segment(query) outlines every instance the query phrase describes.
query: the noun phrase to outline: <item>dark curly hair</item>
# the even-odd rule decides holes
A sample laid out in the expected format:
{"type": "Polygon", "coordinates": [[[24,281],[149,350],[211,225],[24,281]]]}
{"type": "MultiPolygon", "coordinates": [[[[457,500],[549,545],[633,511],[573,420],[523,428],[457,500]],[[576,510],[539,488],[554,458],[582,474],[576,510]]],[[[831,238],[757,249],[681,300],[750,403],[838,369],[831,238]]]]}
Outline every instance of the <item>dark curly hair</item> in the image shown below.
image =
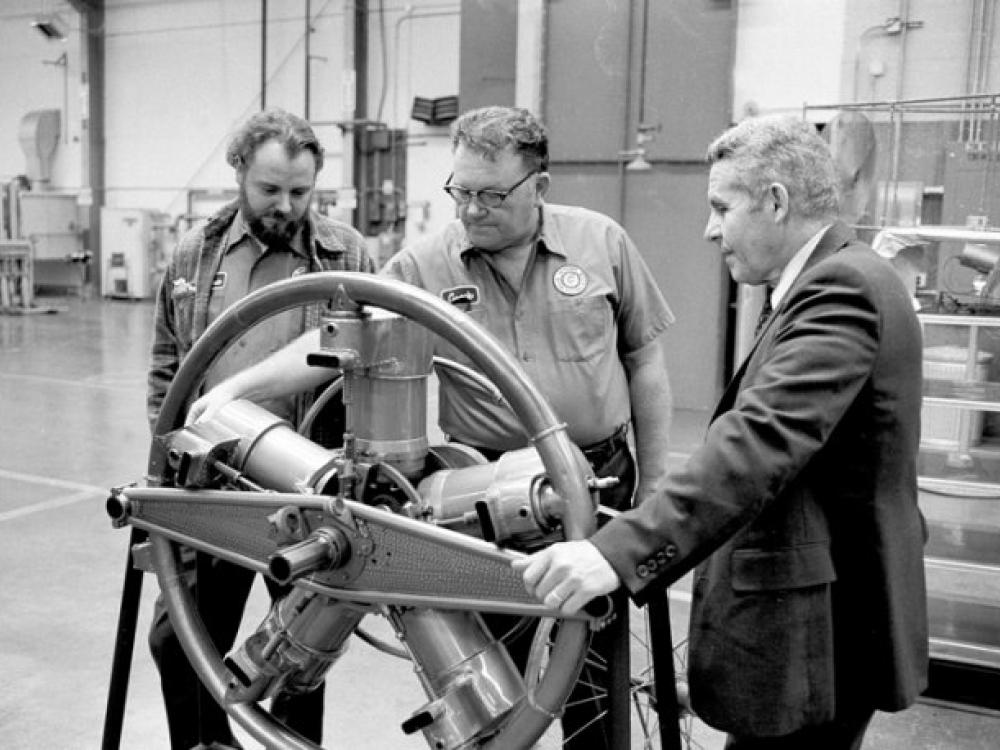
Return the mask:
{"type": "Polygon", "coordinates": [[[547,171],[549,160],[547,131],[541,122],[525,108],[489,106],[466,112],[453,122],[451,128],[451,142],[453,150],[462,145],[490,160],[495,160],[498,154],[509,148],[522,157],[526,163],[538,171],[547,171]]]}
{"type": "Polygon", "coordinates": [[[314,157],[317,175],[322,168],[324,161],[324,152],[313,130],[307,121],[280,108],[268,108],[249,117],[234,134],[227,148],[226,161],[239,172],[245,171],[258,148],[264,143],[274,140],[282,144],[291,158],[304,151],[311,152],[314,157]]]}

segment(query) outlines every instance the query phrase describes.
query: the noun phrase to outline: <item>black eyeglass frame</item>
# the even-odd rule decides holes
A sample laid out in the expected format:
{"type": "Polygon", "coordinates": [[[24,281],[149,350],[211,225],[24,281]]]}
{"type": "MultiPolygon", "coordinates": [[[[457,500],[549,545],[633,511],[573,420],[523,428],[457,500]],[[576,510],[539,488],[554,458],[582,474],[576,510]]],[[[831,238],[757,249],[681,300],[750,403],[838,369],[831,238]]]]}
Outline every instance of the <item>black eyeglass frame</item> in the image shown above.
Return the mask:
{"type": "Polygon", "coordinates": [[[451,184],[453,173],[449,175],[442,189],[460,206],[468,205],[474,198],[482,208],[493,209],[499,208],[509,196],[512,193],[532,176],[542,172],[538,169],[533,169],[526,174],[516,183],[505,191],[492,189],[472,190],[456,185],[451,184]],[[484,201],[482,196],[488,196],[488,200],[484,201]]]}

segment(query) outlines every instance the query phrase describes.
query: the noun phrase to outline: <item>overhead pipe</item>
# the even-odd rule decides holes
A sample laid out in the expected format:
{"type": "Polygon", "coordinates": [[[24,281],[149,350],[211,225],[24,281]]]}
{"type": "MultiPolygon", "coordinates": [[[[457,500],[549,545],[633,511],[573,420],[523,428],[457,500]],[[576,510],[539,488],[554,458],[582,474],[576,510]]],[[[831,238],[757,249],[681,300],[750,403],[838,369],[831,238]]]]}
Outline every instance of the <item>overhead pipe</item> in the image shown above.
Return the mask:
{"type": "MultiPolygon", "coordinates": [[[[890,203],[891,211],[887,213],[891,223],[896,223],[899,214],[898,193],[899,167],[902,145],[902,122],[903,114],[892,109],[890,115],[893,126],[890,174],[890,180],[893,187],[893,193],[890,203]]],[[[900,35],[898,47],[896,92],[895,101],[903,100],[905,63],[906,55],[906,42],[909,25],[909,0],[899,0],[898,15],[900,22],[900,35]]]]}
{"type": "MultiPolygon", "coordinates": [[[[630,123],[632,104],[632,51],[634,47],[634,5],[629,2],[627,14],[627,48],[625,79],[624,104],[624,116],[621,154],[623,155],[628,152],[630,144],[630,123]]],[[[618,221],[624,225],[627,202],[627,194],[625,174],[625,163],[620,157],[618,161],[619,200],[618,221]]]]}
{"type": "MultiPolygon", "coordinates": [[[[975,51],[973,77],[971,81],[972,93],[977,94],[982,93],[981,82],[985,47],[987,43],[985,36],[988,10],[989,3],[985,0],[979,0],[979,7],[976,22],[976,31],[972,46],[975,51]]],[[[982,115],[978,110],[973,113],[971,140],[972,144],[978,144],[981,140],[982,115]]]]}
{"type": "Polygon", "coordinates": [[[311,90],[311,35],[312,29],[311,6],[311,0],[305,0],[305,7],[304,54],[304,102],[303,113],[304,119],[308,122],[310,118],[311,90]]]}
{"type": "MultiPolygon", "coordinates": [[[[996,2],[987,3],[988,14],[984,19],[984,28],[981,35],[983,39],[983,54],[981,62],[977,93],[987,93],[989,85],[989,76],[992,52],[992,41],[994,36],[996,16],[996,2]]],[[[990,118],[996,126],[996,100],[991,100],[990,118]]],[[[994,141],[998,138],[995,130],[991,135],[994,141]]]]}
{"type": "Polygon", "coordinates": [[[261,38],[260,43],[261,51],[260,56],[261,60],[260,71],[260,107],[262,111],[266,108],[267,68],[267,22],[268,0],[261,0],[261,38]]]}
{"type": "Polygon", "coordinates": [[[526,108],[544,118],[545,88],[545,65],[547,26],[547,5],[545,0],[518,0],[517,15],[517,42],[515,82],[515,105],[526,108]]]}

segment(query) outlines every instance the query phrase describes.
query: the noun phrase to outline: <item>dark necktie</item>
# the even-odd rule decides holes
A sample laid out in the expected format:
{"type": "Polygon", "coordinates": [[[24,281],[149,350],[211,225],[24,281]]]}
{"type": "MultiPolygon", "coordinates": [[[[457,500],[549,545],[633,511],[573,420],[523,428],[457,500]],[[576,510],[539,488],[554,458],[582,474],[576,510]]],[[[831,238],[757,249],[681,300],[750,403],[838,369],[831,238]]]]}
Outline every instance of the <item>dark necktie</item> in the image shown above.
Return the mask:
{"type": "Polygon", "coordinates": [[[773,288],[769,286],[765,286],[765,295],[762,307],[759,314],[755,328],[755,337],[758,336],[770,317],[773,311],[771,300],[771,296],[773,288]]]}

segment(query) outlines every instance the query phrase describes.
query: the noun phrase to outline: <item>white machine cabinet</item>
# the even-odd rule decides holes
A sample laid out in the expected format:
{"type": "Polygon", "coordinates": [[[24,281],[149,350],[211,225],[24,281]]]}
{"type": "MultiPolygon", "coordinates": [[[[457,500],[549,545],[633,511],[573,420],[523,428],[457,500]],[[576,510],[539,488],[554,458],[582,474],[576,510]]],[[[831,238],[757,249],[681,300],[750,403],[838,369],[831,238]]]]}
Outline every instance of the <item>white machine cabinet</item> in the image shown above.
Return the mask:
{"type": "Polygon", "coordinates": [[[925,552],[932,659],[1000,674],[1000,361],[1000,316],[920,313],[925,348],[922,435],[918,467],[921,508],[928,522],[929,539],[925,552]]]}
{"type": "Polygon", "coordinates": [[[166,265],[169,227],[166,215],[146,209],[122,208],[105,208],[101,212],[101,294],[106,297],[137,299],[151,298],[155,294],[166,265]]]}

